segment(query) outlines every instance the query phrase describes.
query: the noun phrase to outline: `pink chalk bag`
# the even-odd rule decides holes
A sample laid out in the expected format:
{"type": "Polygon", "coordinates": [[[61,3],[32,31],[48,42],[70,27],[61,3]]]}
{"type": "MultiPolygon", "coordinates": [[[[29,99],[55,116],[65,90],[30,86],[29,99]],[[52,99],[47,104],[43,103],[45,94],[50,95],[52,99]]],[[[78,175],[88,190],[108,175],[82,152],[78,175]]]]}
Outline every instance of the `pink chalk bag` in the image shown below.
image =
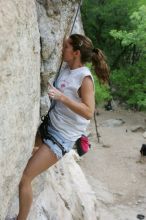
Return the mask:
{"type": "Polygon", "coordinates": [[[83,135],[76,141],[76,145],[77,153],[80,155],[78,156],[82,156],[90,150],[88,149],[92,146],[89,144],[89,140],[87,136],[83,135]]]}

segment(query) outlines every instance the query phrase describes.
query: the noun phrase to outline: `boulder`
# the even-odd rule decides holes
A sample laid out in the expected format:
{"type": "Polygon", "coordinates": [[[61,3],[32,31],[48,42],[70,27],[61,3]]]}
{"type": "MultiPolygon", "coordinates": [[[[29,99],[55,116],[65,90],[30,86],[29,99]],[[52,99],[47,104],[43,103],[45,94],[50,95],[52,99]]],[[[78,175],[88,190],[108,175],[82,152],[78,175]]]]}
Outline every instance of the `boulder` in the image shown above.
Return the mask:
{"type": "Polygon", "coordinates": [[[138,125],[134,126],[131,128],[132,133],[133,132],[144,132],[146,130],[142,127],[144,126],[138,125]]]}
{"type": "Polygon", "coordinates": [[[144,138],[146,138],[146,132],[144,132],[143,135],[144,138]]]}
{"type": "Polygon", "coordinates": [[[117,127],[122,125],[126,122],[123,121],[123,119],[107,119],[109,120],[105,120],[101,125],[101,126],[106,127],[117,127]]]}
{"type": "MultiPolygon", "coordinates": [[[[79,158],[73,149],[71,152],[65,155],[64,159],[60,160],[57,164],[51,167],[48,171],[43,173],[35,180],[33,184],[34,192],[34,201],[28,220],[48,220],[46,219],[59,220],[63,219],[66,220],[75,220],[73,219],[80,220],[78,219],[87,220],[99,220],[98,206],[96,197],[95,193],[91,188],[86,179],[80,167],[76,161],[79,158]]],[[[10,204],[9,209],[8,216],[15,216],[18,211],[18,197],[15,195],[13,199],[13,203],[10,204]]]]}

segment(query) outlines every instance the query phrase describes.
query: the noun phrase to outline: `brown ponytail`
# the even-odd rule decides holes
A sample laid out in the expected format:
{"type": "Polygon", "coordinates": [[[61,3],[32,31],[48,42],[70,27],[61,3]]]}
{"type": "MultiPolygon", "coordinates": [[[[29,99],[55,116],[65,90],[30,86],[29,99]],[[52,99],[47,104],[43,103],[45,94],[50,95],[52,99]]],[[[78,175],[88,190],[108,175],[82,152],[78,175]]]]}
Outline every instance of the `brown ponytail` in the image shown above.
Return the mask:
{"type": "Polygon", "coordinates": [[[92,64],[94,68],[96,74],[100,81],[103,81],[101,82],[105,83],[109,81],[109,68],[107,64],[105,56],[101,50],[97,48],[95,49],[93,49],[92,62],[92,64]]]}
{"type": "Polygon", "coordinates": [[[92,41],[87,37],[79,34],[73,34],[70,36],[71,42],[71,44],[74,50],[74,51],[79,50],[80,50],[81,56],[81,61],[83,64],[87,62],[91,62],[92,60],[92,64],[94,68],[96,74],[99,80],[104,83],[108,82],[109,78],[109,70],[108,66],[106,62],[106,59],[103,53],[100,49],[94,49],[92,41]]]}

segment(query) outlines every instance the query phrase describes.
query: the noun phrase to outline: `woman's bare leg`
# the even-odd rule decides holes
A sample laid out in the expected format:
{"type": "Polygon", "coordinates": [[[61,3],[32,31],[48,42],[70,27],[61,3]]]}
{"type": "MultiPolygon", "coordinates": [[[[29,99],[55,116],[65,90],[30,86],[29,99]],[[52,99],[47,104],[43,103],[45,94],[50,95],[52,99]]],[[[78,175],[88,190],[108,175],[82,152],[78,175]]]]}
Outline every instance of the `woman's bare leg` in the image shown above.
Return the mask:
{"type": "Polygon", "coordinates": [[[41,136],[39,132],[36,133],[36,134],[34,147],[32,153],[32,155],[34,155],[42,145],[43,143],[41,136]]]}
{"type": "Polygon", "coordinates": [[[36,133],[35,141],[35,145],[36,147],[42,145],[43,144],[41,136],[39,132],[36,133]]]}
{"type": "Polygon", "coordinates": [[[26,220],[32,203],[32,190],[31,183],[34,178],[41,173],[57,162],[58,160],[55,154],[51,151],[47,145],[43,144],[42,145],[36,153],[30,158],[26,167],[23,173],[23,175],[19,185],[19,213],[17,219],[18,220],[26,220]]]}

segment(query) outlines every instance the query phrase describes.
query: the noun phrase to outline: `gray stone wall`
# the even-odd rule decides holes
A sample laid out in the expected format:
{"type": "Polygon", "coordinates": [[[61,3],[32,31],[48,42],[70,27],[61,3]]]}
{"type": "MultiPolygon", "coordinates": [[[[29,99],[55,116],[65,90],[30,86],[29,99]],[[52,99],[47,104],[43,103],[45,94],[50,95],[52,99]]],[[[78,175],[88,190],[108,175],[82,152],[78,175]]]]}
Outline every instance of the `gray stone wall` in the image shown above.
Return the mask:
{"type": "MultiPolygon", "coordinates": [[[[0,212],[0,220],[4,220],[6,216],[12,216],[18,213],[18,184],[25,166],[31,154],[40,117],[40,108],[43,115],[48,109],[49,105],[49,99],[47,93],[47,81],[53,79],[61,63],[63,38],[70,34],[72,24],[78,5],[79,1],[75,0],[26,0],[28,1],[21,0],[5,1],[0,0],[1,5],[0,10],[0,124],[0,200],[1,205],[0,212]]],[[[98,219],[96,199],[82,172],[74,159],[73,152],[69,155],[66,155],[66,159],[60,162],[35,180],[33,184],[34,194],[34,202],[28,219],[33,220],[40,220],[51,219],[58,220],[62,219],[67,220],[79,219],[90,220],[98,219]]],[[[73,32],[83,33],[80,16],[73,32]]]]}
{"type": "Polygon", "coordinates": [[[35,1],[29,0],[15,0],[11,1],[11,0],[4,1],[0,0],[0,6],[0,78],[0,201],[1,205],[0,212],[0,219],[2,219],[6,211],[9,200],[12,194],[15,190],[25,165],[30,155],[34,141],[35,135],[39,120],[40,96],[40,45],[39,40],[40,36],[38,28],[36,8],[35,1]]]}
{"type": "MultiPolygon", "coordinates": [[[[64,0],[45,0],[43,1],[37,0],[37,4],[38,22],[40,32],[41,54],[41,115],[45,114],[48,109],[50,105],[49,99],[47,93],[47,83],[48,79],[52,82],[58,70],[61,63],[62,55],[62,47],[64,38],[70,35],[73,23],[78,7],[79,0],[70,0],[72,1],[64,0]]],[[[83,28],[81,28],[81,21],[79,16],[76,23],[75,27],[74,32],[83,32],[83,28]]]]}

